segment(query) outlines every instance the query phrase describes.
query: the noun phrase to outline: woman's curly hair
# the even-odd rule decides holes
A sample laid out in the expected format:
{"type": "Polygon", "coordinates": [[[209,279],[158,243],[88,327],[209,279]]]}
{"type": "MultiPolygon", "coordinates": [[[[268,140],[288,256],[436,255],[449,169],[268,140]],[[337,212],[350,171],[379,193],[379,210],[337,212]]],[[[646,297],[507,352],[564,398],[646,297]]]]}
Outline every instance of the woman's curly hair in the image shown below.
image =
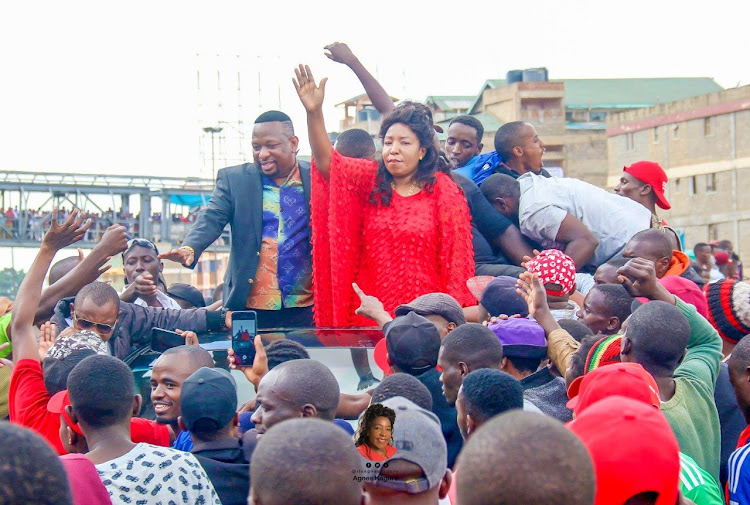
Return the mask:
{"type": "MultiPolygon", "coordinates": [[[[435,132],[431,110],[426,105],[406,100],[396,107],[382,122],[379,134],[382,143],[389,128],[395,124],[404,124],[414,132],[418,139],[420,146],[427,148],[423,159],[419,161],[416,174],[416,181],[424,186],[426,190],[431,191],[435,181],[434,172],[442,172],[450,175],[451,165],[442,152],[435,132]]],[[[385,161],[381,158],[378,166],[375,185],[370,196],[371,203],[379,202],[385,206],[389,205],[392,197],[392,187],[393,177],[386,168],[385,161]]]]}
{"type": "Polygon", "coordinates": [[[371,427],[376,418],[381,417],[386,417],[390,420],[392,430],[395,423],[395,419],[396,415],[394,410],[381,404],[374,404],[369,406],[359,421],[359,425],[355,437],[355,446],[359,447],[361,445],[365,444],[370,445],[368,435],[371,427]]]}

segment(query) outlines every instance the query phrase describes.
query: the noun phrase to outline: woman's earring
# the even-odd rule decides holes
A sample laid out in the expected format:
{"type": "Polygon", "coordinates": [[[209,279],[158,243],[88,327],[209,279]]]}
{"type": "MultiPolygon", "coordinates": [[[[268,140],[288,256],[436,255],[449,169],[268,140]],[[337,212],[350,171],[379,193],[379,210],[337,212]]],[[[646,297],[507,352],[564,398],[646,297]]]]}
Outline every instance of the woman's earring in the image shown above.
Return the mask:
{"type": "Polygon", "coordinates": [[[424,156],[425,155],[420,155],[419,159],[420,161],[423,160],[424,156]]]}

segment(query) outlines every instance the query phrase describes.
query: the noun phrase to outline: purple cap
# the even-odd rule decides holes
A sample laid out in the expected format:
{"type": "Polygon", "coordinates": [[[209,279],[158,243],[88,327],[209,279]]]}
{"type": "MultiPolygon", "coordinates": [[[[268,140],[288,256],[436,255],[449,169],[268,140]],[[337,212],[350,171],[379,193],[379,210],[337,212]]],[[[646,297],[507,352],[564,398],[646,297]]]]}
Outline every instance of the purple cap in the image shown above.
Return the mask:
{"type": "Polygon", "coordinates": [[[547,355],[547,344],[544,329],[535,321],[523,318],[510,318],[506,320],[501,320],[490,324],[488,328],[493,331],[500,341],[503,347],[503,354],[510,357],[544,359],[547,355]]]}

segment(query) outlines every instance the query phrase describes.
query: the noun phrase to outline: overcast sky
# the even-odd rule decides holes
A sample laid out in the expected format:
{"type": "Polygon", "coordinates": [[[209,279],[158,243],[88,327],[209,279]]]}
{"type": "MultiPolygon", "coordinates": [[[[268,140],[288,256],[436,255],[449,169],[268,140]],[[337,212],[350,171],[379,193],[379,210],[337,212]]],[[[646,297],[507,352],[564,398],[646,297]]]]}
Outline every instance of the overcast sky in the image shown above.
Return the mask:
{"type": "Polygon", "coordinates": [[[322,47],[333,40],[346,41],[393,96],[420,99],[431,94],[475,94],[485,79],[503,77],[508,69],[547,66],[551,78],[709,76],[725,87],[750,83],[750,71],[746,63],[748,0],[701,2],[659,0],[618,2],[606,1],[570,1],[500,2],[496,0],[465,2],[419,1],[396,2],[310,1],[261,2],[257,1],[156,1],[86,2],[72,0],[65,2],[5,2],[0,13],[0,45],[3,49],[0,95],[0,170],[158,174],[175,176],[206,175],[200,156],[201,126],[211,115],[196,90],[196,68],[215,65],[242,66],[245,117],[254,118],[260,108],[281,108],[291,115],[300,133],[302,150],[308,152],[304,115],[291,83],[293,65],[301,61],[311,64],[316,77],[329,76],[326,116],[329,130],[336,130],[342,112],[332,105],[362,91],[349,70],[324,58],[322,47]]]}

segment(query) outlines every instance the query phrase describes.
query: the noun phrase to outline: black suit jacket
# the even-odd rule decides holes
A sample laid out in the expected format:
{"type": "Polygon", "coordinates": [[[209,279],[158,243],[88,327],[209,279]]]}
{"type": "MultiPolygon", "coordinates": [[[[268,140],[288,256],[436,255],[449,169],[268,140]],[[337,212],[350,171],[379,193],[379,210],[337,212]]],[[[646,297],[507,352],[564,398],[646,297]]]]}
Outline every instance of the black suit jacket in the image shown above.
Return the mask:
{"type": "MultiPolygon", "coordinates": [[[[192,247],[195,252],[195,259],[190,268],[194,268],[200,256],[221,234],[227,224],[231,226],[231,250],[228,268],[224,281],[223,301],[225,307],[231,310],[244,310],[253,279],[256,273],[259,260],[263,225],[262,212],[263,185],[261,172],[253,162],[225,168],[218,171],[216,185],[209,203],[205,210],[201,213],[185,238],[182,244],[192,247]]],[[[308,225],[310,213],[310,163],[302,160],[298,161],[306,201],[308,225]]]]}

